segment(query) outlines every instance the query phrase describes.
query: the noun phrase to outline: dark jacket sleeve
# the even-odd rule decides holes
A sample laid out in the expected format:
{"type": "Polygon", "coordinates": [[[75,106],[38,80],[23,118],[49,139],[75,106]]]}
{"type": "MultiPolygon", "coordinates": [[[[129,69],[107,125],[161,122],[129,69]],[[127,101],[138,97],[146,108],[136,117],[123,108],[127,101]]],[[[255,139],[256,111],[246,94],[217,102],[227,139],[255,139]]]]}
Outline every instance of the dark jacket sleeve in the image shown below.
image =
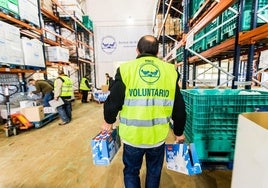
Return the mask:
{"type": "Polygon", "coordinates": [[[91,88],[91,85],[90,85],[88,80],[86,79],[85,83],[88,88],[91,88]]]}
{"type": "Polygon", "coordinates": [[[115,122],[119,111],[121,110],[124,102],[125,94],[125,90],[126,88],[122,80],[120,72],[120,71],[119,67],[115,76],[115,80],[114,80],[112,85],[110,89],[110,95],[109,95],[104,103],[104,118],[106,122],[111,124],[115,122]]]}
{"type": "Polygon", "coordinates": [[[37,80],[35,86],[35,91],[32,91],[33,94],[37,94],[41,92],[41,89],[40,84],[37,80]]]}
{"type": "Polygon", "coordinates": [[[182,95],[180,91],[180,88],[178,84],[179,79],[179,75],[178,77],[176,87],[176,91],[174,104],[173,108],[172,117],[174,128],[173,130],[175,135],[180,136],[183,134],[186,122],[186,116],[185,103],[182,95]]]}

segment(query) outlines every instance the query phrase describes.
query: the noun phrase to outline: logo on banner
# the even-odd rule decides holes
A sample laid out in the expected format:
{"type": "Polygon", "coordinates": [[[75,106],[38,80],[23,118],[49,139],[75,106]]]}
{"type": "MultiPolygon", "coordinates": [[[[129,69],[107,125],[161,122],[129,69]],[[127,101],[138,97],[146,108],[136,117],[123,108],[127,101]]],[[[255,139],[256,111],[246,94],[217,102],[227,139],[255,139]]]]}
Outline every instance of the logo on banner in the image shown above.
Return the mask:
{"type": "Polygon", "coordinates": [[[104,52],[108,54],[110,54],[114,52],[117,46],[117,44],[115,38],[111,36],[105,36],[107,37],[103,37],[101,47],[104,52]]]}

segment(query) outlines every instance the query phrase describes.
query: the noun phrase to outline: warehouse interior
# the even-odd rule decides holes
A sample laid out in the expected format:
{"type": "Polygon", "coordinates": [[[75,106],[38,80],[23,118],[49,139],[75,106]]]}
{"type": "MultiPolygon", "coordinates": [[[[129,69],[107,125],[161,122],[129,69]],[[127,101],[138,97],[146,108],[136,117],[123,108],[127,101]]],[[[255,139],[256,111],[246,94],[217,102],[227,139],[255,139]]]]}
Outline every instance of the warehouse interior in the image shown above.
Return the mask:
{"type": "MultiPolygon", "coordinates": [[[[138,0],[134,1],[126,0],[51,0],[7,0],[0,3],[0,138],[0,187],[124,187],[123,176],[122,145],[117,148],[114,156],[108,164],[96,164],[92,142],[100,131],[103,120],[103,105],[110,92],[107,83],[105,73],[114,78],[117,69],[122,63],[136,58],[137,41],[144,35],[154,35],[159,41],[159,58],[173,65],[180,75],[179,83],[186,107],[187,116],[185,133],[187,143],[194,143],[197,155],[203,171],[198,174],[188,175],[168,169],[167,160],[163,165],[160,187],[205,188],[215,188],[266,187],[265,178],[268,174],[268,167],[266,161],[268,154],[262,147],[268,142],[267,128],[268,92],[268,40],[268,0],[138,0]],[[42,105],[43,96],[39,94],[33,96],[34,86],[29,84],[29,79],[54,81],[60,76],[59,71],[63,71],[73,82],[72,106],[73,120],[67,125],[59,126],[60,117],[56,107],[42,105]],[[86,76],[90,85],[85,105],[82,101],[81,81],[86,76]],[[248,148],[252,148],[252,153],[248,154],[248,148]]],[[[174,137],[171,126],[166,143],[172,144],[174,137]]],[[[145,179],[146,169],[144,163],[141,170],[141,181],[145,179]]]]}

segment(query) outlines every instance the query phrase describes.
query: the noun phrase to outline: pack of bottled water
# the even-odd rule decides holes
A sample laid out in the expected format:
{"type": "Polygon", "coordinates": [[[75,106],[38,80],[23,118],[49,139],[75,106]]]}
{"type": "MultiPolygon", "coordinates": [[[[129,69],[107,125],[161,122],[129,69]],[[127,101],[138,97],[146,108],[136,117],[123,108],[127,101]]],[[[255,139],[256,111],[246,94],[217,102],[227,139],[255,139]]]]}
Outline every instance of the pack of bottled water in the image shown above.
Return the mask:
{"type": "Polygon", "coordinates": [[[115,155],[119,149],[121,144],[120,142],[120,138],[119,138],[117,129],[113,129],[111,132],[107,131],[102,131],[95,136],[91,141],[92,152],[93,162],[96,165],[106,165],[110,164],[115,155]]]}

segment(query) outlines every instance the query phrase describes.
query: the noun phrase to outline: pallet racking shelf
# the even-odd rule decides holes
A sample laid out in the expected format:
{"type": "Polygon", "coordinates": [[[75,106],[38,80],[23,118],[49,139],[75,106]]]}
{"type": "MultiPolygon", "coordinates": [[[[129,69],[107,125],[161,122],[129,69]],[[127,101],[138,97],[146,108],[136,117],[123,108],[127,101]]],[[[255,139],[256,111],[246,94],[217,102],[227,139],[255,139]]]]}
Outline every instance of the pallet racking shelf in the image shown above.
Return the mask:
{"type": "Polygon", "coordinates": [[[37,0],[38,8],[38,14],[40,23],[40,27],[32,24],[25,20],[20,20],[20,17],[15,15],[8,11],[0,10],[0,19],[8,23],[20,28],[21,36],[25,36],[32,39],[37,39],[43,43],[43,50],[45,65],[45,69],[41,68],[39,69],[36,67],[27,66],[27,68],[22,68],[22,66],[9,66],[8,63],[3,62],[0,68],[0,73],[22,74],[24,81],[28,77],[35,73],[43,73],[46,79],[48,73],[46,69],[49,67],[60,68],[58,67],[74,64],[76,71],[78,83],[82,76],[87,74],[91,74],[92,80],[96,80],[95,77],[95,63],[93,32],[83,25],[82,21],[78,20],[74,13],[72,14],[68,13],[60,3],[56,0],[51,0],[52,6],[52,11],[48,10],[44,7],[41,7],[41,4],[39,0],[37,0]],[[67,48],[73,48],[74,54],[70,54],[69,62],[50,62],[46,60],[45,50],[45,46],[59,46],[67,48]],[[53,32],[42,25],[47,22],[52,23],[55,28],[63,28],[68,30],[74,34],[75,38],[70,40],[70,39],[61,35],[61,31],[57,31],[53,32]],[[80,57],[79,55],[78,47],[82,48],[87,51],[88,55],[84,57],[80,57]],[[59,16],[58,9],[61,9],[67,16],[63,18],[59,16]],[[55,36],[56,40],[55,41],[49,38],[46,38],[45,33],[49,33],[50,35],[55,36]],[[83,35],[83,38],[79,37],[83,35]]]}
{"type": "MultiPolygon", "coordinates": [[[[187,83],[189,76],[188,70],[190,65],[195,66],[216,60],[220,61],[224,59],[228,59],[233,58],[234,63],[233,64],[234,67],[232,88],[236,90],[237,86],[235,85],[238,75],[238,68],[240,61],[240,56],[244,55],[248,55],[247,80],[245,81],[251,81],[252,71],[252,66],[253,57],[262,50],[267,50],[268,38],[267,40],[268,23],[256,27],[253,26],[251,30],[247,31],[241,31],[241,22],[242,12],[237,12],[236,25],[236,34],[232,37],[223,41],[216,45],[198,53],[196,53],[188,47],[192,45],[194,36],[209,24],[222,13],[236,3],[239,4],[241,10],[243,10],[244,4],[244,0],[229,0],[219,1],[205,0],[193,17],[189,19],[189,5],[190,1],[175,0],[165,1],[159,0],[156,9],[156,14],[164,12],[166,15],[176,3],[177,7],[176,8],[184,12],[180,19],[184,19],[183,32],[183,36],[178,42],[174,42],[173,48],[163,57],[164,60],[170,62],[175,62],[176,67],[183,67],[183,89],[187,89],[187,83]],[[176,62],[177,55],[176,55],[178,48],[183,48],[183,61],[176,62]],[[183,4],[183,10],[179,5],[183,4]]],[[[255,8],[252,14],[254,19],[252,19],[253,25],[256,18],[257,7],[255,1],[252,1],[252,4],[255,8]]],[[[164,29],[157,37],[159,38],[159,35],[165,36],[164,29]]],[[[245,88],[250,88],[250,85],[245,85],[245,88]]],[[[160,28],[164,28],[165,22],[163,22],[163,26],[160,28]]],[[[220,70],[220,67],[214,67],[220,70]]]]}

